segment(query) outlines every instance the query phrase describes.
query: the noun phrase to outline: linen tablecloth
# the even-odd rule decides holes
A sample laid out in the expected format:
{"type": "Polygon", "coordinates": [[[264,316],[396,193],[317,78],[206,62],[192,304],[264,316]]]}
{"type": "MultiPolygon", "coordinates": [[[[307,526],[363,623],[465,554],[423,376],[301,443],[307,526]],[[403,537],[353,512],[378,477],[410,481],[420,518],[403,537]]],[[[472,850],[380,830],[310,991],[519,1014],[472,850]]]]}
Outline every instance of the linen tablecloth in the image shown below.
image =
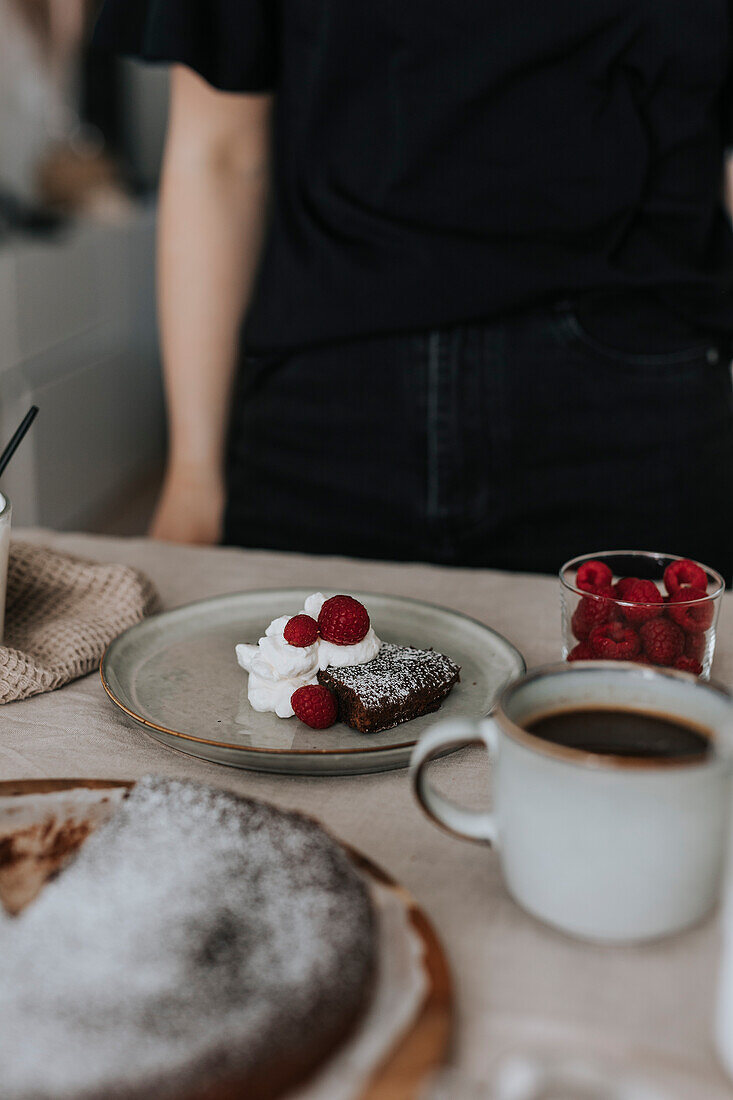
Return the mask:
{"type": "MultiPolygon", "coordinates": [[[[452,1059],[466,1080],[485,1081],[502,1055],[517,1051],[546,1049],[609,1059],[691,1100],[731,1098],[733,1093],[716,1060],[712,1035],[719,946],[718,920],[714,917],[692,931],[644,947],[606,948],[581,944],[543,927],[513,904],[502,884],[497,856],[487,848],[452,838],[430,824],[412,800],[405,771],[343,778],[302,778],[258,774],[217,766],[167,750],[134,726],[107,699],[96,674],[58,691],[4,707],[0,716],[0,778],[45,777],[137,778],[149,772],[195,778],[316,815],[335,833],[379,863],[407,887],[430,916],[446,948],[455,981],[458,1014],[452,1059]]],[[[465,612],[488,623],[518,645],[530,667],[560,658],[558,583],[550,577],[234,550],[179,547],[148,541],[22,531],[18,535],[96,560],[129,564],[150,575],[167,609],[209,595],[248,589],[296,585],[331,591],[369,590],[423,598],[465,612]]],[[[478,749],[448,757],[434,765],[436,782],[447,794],[474,805],[486,804],[488,766],[478,749]]],[[[713,676],[733,685],[733,597],[726,594],[713,676]]]]}

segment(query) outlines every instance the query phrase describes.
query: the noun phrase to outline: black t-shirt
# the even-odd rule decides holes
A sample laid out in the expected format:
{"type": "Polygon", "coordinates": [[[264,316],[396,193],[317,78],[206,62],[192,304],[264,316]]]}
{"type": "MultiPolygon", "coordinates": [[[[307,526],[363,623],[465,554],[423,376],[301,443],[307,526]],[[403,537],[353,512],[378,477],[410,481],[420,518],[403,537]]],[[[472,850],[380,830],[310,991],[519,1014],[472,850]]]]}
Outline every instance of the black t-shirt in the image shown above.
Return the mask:
{"type": "Polygon", "coordinates": [[[722,165],[732,111],[732,0],[405,0],[107,0],[97,30],[97,43],[152,60],[183,61],[219,88],[234,91],[276,90],[274,188],[270,229],[246,332],[251,348],[273,350],[387,331],[406,331],[482,319],[565,299],[609,305],[610,316],[638,312],[733,331],[733,238],[721,199],[722,165]]]}

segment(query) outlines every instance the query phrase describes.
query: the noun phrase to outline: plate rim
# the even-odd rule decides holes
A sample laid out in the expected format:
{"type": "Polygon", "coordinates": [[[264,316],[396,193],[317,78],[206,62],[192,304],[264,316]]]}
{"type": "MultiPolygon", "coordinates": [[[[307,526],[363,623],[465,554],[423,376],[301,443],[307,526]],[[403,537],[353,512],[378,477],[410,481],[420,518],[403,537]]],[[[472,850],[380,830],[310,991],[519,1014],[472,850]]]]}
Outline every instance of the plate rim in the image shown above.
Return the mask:
{"type": "MultiPolygon", "coordinates": [[[[381,865],[335,833],[312,812],[296,810],[318,824],[341,849],[357,869],[399,896],[405,905],[410,926],[421,942],[428,987],[408,1030],[396,1036],[395,1041],[374,1069],[361,1094],[361,1100],[378,1100],[385,1090],[403,1086],[406,1078],[401,1058],[416,1046],[424,1051],[423,1034],[428,1035],[434,1047],[416,1062],[408,1058],[407,1069],[410,1082],[415,1089],[427,1080],[429,1074],[446,1061],[455,1026],[455,987],[447,953],[433,923],[411,891],[381,865]]],[[[64,792],[80,788],[100,790],[123,787],[131,791],[139,780],[86,778],[23,778],[15,780],[0,780],[0,798],[64,792]]],[[[270,804],[280,808],[277,804],[265,799],[270,804]]]]}
{"type": "MultiPolygon", "coordinates": [[[[416,745],[417,738],[388,746],[377,745],[340,749],[278,749],[249,746],[203,738],[164,727],[136,713],[118,698],[108,681],[105,671],[109,663],[111,650],[132,632],[158,619],[176,612],[226,601],[238,596],[253,595],[273,595],[308,591],[307,585],[260,589],[248,589],[206,597],[172,608],[162,610],[139,621],[121,633],[106,646],[99,665],[100,679],[105,692],[114,705],[140,725],[172,737],[238,752],[303,759],[365,755],[372,753],[398,753],[416,745]]],[[[396,600],[436,610],[469,622],[497,639],[514,654],[519,666],[517,676],[527,672],[526,660],[518,647],[493,628],[464,612],[415,597],[359,590],[354,593],[356,597],[396,600]]]]}

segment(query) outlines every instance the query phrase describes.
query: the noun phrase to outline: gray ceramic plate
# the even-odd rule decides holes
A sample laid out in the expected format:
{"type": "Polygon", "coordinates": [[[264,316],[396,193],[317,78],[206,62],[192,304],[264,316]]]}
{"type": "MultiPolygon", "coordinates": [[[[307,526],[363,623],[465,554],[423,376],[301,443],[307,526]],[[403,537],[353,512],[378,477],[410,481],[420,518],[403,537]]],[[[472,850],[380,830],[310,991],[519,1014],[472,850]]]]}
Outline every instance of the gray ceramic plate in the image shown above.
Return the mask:
{"type": "Polygon", "coordinates": [[[412,747],[423,731],[445,717],[484,717],[505,684],[524,670],[525,664],[517,649],[489,627],[453,611],[406,598],[356,592],[368,608],[375,630],[382,640],[442,651],[462,666],[461,680],[438,711],[376,735],[362,735],[340,723],[324,731],[312,731],[295,719],[286,720],[253,711],[247,700],[247,675],[237,665],[234,648],[237,642],[256,642],[274,617],[301,611],[308,589],[288,589],[240,593],[212,598],[154,616],[126,631],[109,646],[101,665],[102,682],[110,698],[151,735],[167,746],[215,762],[259,771],[319,775],[339,775],[380,771],[407,765],[412,747]]]}

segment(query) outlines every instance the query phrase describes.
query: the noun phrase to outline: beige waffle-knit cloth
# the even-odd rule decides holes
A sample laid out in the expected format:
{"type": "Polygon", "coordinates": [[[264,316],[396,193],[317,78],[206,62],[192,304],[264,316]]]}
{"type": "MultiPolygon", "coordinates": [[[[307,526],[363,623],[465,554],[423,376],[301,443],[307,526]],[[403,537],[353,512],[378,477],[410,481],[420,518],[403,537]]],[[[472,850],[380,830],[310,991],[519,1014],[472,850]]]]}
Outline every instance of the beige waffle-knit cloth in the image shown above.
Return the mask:
{"type": "Polygon", "coordinates": [[[124,630],[141,620],[157,607],[157,594],[151,582],[141,573],[127,566],[95,564],[39,546],[13,541],[10,546],[4,644],[0,646],[0,703],[15,701],[58,688],[96,669],[107,645],[124,630]]]}

